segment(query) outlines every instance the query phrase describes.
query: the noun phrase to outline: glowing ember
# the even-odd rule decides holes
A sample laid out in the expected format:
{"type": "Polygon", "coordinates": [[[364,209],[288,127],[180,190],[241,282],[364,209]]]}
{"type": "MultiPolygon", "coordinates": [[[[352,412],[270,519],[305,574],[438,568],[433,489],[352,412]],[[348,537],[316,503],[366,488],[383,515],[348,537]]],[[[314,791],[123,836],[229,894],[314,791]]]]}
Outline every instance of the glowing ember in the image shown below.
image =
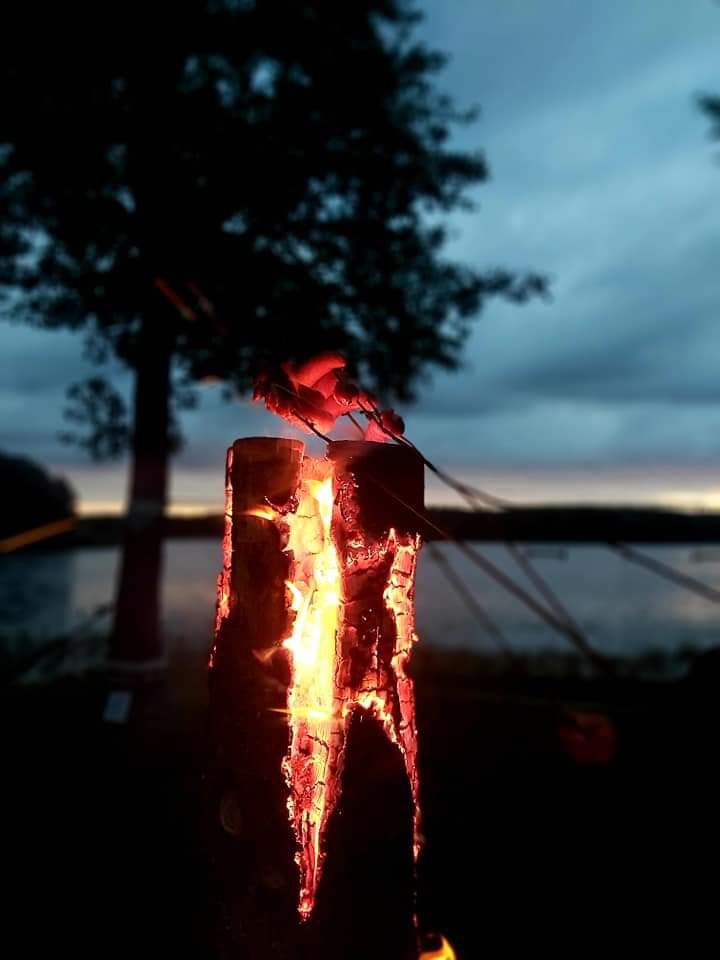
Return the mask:
{"type": "Polygon", "coordinates": [[[405,430],[403,419],[393,410],[378,410],[376,397],[367,390],[362,389],[347,376],[345,357],[336,353],[323,353],[298,366],[289,361],[273,372],[267,370],[257,377],[254,386],[253,401],[263,400],[268,409],[295,427],[308,432],[315,430],[322,433],[332,430],[339,417],[358,412],[368,417],[369,423],[364,435],[365,440],[385,442],[390,438],[402,436],[405,430]]]}
{"type": "Polygon", "coordinates": [[[405,671],[416,639],[414,616],[414,590],[417,556],[420,545],[419,537],[408,543],[398,542],[394,531],[390,531],[396,546],[384,595],[385,603],[394,620],[396,641],[392,661],[396,684],[399,713],[399,723],[397,728],[398,744],[402,752],[412,792],[414,815],[414,856],[419,857],[421,845],[418,766],[417,761],[417,734],[413,683],[405,671]]]}
{"type": "Polygon", "coordinates": [[[440,945],[436,948],[424,951],[420,955],[419,960],[456,960],[456,953],[445,937],[440,937],[440,945]]]}
{"type": "Polygon", "coordinates": [[[282,527],[292,569],[287,585],[291,624],[284,646],[291,656],[291,677],[287,705],[291,742],[283,767],[289,790],[288,808],[298,843],[297,861],[300,872],[299,913],[305,919],[311,914],[323,867],[328,822],[340,796],[346,739],[353,713],[360,708],[373,714],[402,753],[410,784],[415,813],[415,856],[420,847],[416,727],[413,685],[405,670],[416,638],[414,627],[414,584],[419,538],[399,535],[393,529],[379,538],[370,537],[358,527],[352,475],[336,476],[331,461],[305,457],[294,509],[284,516],[271,510],[268,516],[261,507],[251,513],[271,519],[282,527]]]}
{"type": "Polygon", "coordinates": [[[233,498],[232,479],[233,451],[232,446],[228,451],[226,470],[224,528],[222,547],[222,569],[217,582],[217,599],[216,616],[213,636],[214,640],[209,659],[209,668],[213,669],[215,658],[215,648],[221,625],[229,614],[230,606],[230,587],[232,560],[232,504],[233,498]]]}

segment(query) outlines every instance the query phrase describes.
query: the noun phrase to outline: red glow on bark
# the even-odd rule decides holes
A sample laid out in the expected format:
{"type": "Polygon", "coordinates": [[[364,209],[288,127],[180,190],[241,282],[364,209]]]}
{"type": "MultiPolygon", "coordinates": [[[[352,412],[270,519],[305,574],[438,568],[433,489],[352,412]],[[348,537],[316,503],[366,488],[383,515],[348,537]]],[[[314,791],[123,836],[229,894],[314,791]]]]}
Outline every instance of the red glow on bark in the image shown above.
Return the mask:
{"type": "Polygon", "coordinates": [[[578,764],[591,765],[605,765],[613,760],[617,751],[617,738],[615,728],[611,720],[603,714],[568,710],[558,728],[561,743],[568,756],[578,764]]]}
{"type": "Polygon", "coordinates": [[[232,561],[232,512],[233,496],[232,479],[233,451],[232,446],[228,451],[226,469],[224,528],[222,544],[222,568],[217,580],[217,596],[216,613],[214,629],[214,638],[209,658],[209,669],[213,668],[215,660],[215,650],[220,627],[230,612],[230,585],[232,561]]]}

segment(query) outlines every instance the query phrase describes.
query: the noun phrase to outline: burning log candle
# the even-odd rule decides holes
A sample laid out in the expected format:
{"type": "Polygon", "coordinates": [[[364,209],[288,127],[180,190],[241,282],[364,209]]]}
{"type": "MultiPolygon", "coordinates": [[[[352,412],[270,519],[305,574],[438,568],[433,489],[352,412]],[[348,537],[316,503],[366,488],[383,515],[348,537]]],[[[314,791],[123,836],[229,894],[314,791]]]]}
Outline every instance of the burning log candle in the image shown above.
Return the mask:
{"type": "Polygon", "coordinates": [[[420,847],[416,720],[413,687],[407,670],[414,642],[414,583],[419,540],[416,517],[423,503],[423,465],[416,452],[406,447],[374,442],[330,442],[326,457],[310,457],[300,441],[254,438],[236,441],[228,453],[226,523],[211,668],[211,712],[215,755],[209,789],[225,829],[217,850],[225,894],[225,940],[249,956],[278,957],[303,956],[410,960],[418,955],[413,926],[413,861],[420,847]]]}

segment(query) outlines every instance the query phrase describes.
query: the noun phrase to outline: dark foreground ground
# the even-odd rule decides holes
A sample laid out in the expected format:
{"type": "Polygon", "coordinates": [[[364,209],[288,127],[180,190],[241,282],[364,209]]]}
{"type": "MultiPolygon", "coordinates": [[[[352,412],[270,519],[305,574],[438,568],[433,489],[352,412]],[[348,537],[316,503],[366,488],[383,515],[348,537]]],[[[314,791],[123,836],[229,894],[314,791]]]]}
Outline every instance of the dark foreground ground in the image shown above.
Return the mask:
{"type": "MultiPolygon", "coordinates": [[[[653,956],[661,949],[683,957],[717,953],[718,817],[718,680],[703,668],[690,680],[664,684],[623,681],[544,680],[508,673],[493,677],[472,657],[424,654],[417,671],[426,843],[420,874],[419,905],[422,927],[441,930],[455,946],[459,959],[513,956],[653,956]]],[[[178,657],[165,680],[138,693],[128,725],[103,722],[107,681],[67,680],[44,687],[6,687],[0,699],[3,744],[5,957],[217,957],[211,945],[214,893],[200,818],[206,723],[203,663],[178,657]]]]}

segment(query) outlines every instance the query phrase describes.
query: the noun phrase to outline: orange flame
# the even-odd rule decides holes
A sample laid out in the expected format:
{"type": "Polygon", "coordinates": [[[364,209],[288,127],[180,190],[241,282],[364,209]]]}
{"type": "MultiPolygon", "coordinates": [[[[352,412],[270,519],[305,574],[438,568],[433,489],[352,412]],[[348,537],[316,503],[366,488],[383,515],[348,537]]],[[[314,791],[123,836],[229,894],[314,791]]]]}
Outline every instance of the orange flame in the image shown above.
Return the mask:
{"type": "Polygon", "coordinates": [[[288,549],[293,554],[293,581],[287,583],[295,616],[291,634],[283,645],[291,652],[292,680],[287,696],[291,736],[289,753],[283,766],[290,791],[289,808],[299,847],[297,858],[301,874],[299,910],[303,917],[311,912],[322,867],[321,840],[329,813],[328,798],[332,797],[330,764],[331,744],[337,723],[334,713],[335,688],[334,683],[335,650],[340,598],[340,574],[337,555],[331,536],[333,505],[332,475],[319,479],[311,475],[318,472],[316,462],[306,460],[306,476],[302,477],[296,513],[287,516],[289,530],[288,549]]]}
{"type": "Polygon", "coordinates": [[[247,516],[251,516],[262,519],[273,520],[277,518],[278,512],[269,506],[258,506],[258,507],[245,511],[243,515],[247,516]]]}
{"type": "Polygon", "coordinates": [[[224,528],[222,547],[222,569],[217,581],[217,598],[216,615],[214,629],[214,639],[209,658],[209,669],[213,668],[215,662],[216,646],[218,635],[223,622],[229,614],[230,610],[232,551],[232,519],[233,497],[232,476],[233,454],[233,448],[230,447],[227,455],[225,497],[224,528]]]}
{"type": "Polygon", "coordinates": [[[452,947],[445,937],[440,937],[441,942],[439,947],[430,950],[424,951],[420,954],[419,960],[456,960],[456,954],[452,947]]]}

